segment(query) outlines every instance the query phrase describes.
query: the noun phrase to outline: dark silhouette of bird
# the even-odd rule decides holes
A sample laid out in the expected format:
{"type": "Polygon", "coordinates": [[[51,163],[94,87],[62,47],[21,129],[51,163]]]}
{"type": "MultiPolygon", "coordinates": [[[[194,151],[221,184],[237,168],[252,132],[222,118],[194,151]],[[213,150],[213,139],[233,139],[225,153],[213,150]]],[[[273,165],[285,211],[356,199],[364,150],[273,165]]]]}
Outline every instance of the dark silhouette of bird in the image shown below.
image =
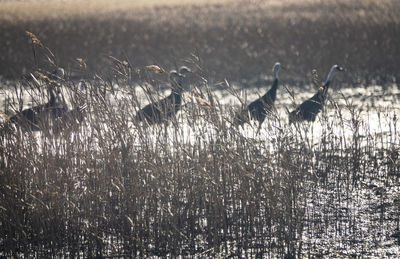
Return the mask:
{"type": "Polygon", "coordinates": [[[191,72],[189,68],[182,66],[178,72],[174,70],[170,72],[170,78],[172,89],[172,91],[170,95],[156,102],[147,105],[139,111],[135,117],[137,121],[146,121],[148,125],[157,124],[165,122],[172,118],[180,110],[182,101],[182,94],[184,90],[184,80],[187,74],[191,72]]]}
{"type": "Polygon", "coordinates": [[[82,123],[86,115],[87,109],[87,104],[83,104],[75,108],[67,110],[60,116],[60,120],[63,122],[70,123],[82,123]]]}
{"type": "MultiPolygon", "coordinates": [[[[70,123],[74,122],[79,123],[83,122],[87,114],[88,106],[86,102],[86,101],[82,103],[83,102],[76,103],[75,101],[75,105],[73,105],[74,108],[68,110],[62,117],[63,120],[70,123]]],[[[80,89],[86,92],[88,87],[85,81],[80,81],[80,89]]],[[[78,91],[81,93],[83,92],[78,91]]]]}
{"type": "Polygon", "coordinates": [[[84,104],[75,108],[66,110],[61,113],[60,116],[56,117],[52,122],[53,122],[53,124],[51,128],[53,134],[58,135],[64,133],[68,133],[67,134],[75,129],[77,129],[85,119],[87,106],[88,105],[84,104]]]}
{"type": "Polygon", "coordinates": [[[292,123],[296,121],[315,121],[317,115],[322,109],[327,96],[327,92],[333,78],[336,72],[343,71],[344,69],[337,65],[333,65],[329,73],[326,81],[323,86],[319,88],[317,93],[309,99],[303,102],[296,110],[292,111],[289,115],[289,123],[292,123]]]}
{"type": "Polygon", "coordinates": [[[57,118],[61,116],[68,110],[64,102],[61,101],[59,96],[58,96],[60,92],[59,87],[59,82],[64,76],[64,70],[61,68],[57,68],[53,73],[53,78],[51,79],[54,84],[51,84],[47,86],[48,93],[50,97],[48,102],[40,105],[35,106],[31,108],[23,110],[10,117],[9,120],[12,123],[19,126],[25,130],[36,131],[41,130],[41,124],[53,119],[57,118]]]}
{"type": "Polygon", "coordinates": [[[256,120],[260,123],[257,130],[257,134],[261,128],[261,126],[265,119],[267,114],[271,113],[274,107],[274,103],[276,98],[276,94],[279,82],[278,75],[279,71],[282,67],[280,63],[275,63],[272,70],[274,75],[274,78],[272,86],[268,92],[264,95],[251,103],[244,109],[239,113],[236,116],[235,120],[237,125],[242,125],[245,123],[249,123],[250,119],[256,120]]]}

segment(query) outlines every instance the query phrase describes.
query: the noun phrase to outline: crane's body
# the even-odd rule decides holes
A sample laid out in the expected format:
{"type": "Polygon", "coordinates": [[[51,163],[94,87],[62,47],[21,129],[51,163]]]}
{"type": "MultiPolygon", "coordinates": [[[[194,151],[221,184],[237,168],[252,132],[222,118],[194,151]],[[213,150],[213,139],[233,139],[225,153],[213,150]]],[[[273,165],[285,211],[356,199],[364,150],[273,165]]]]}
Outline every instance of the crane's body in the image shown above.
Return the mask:
{"type": "Polygon", "coordinates": [[[50,95],[49,102],[35,106],[21,111],[10,117],[10,122],[21,127],[26,130],[35,131],[41,130],[41,126],[47,125],[50,121],[54,119],[62,116],[68,110],[64,102],[61,101],[59,95],[58,97],[59,91],[54,89],[59,87],[59,82],[64,76],[64,69],[58,67],[51,76],[56,85],[51,84],[47,86],[49,97],[50,95]]]}
{"type": "Polygon", "coordinates": [[[279,70],[283,67],[281,67],[280,63],[276,63],[273,67],[274,78],[273,83],[271,87],[267,93],[258,99],[249,104],[246,108],[236,115],[236,122],[238,125],[242,125],[245,123],[249,123],[250,119],[259,121],[259,126],[257,132],[259,132],[261,126],[265,119],[267,115],[273,111],[274,107],[274,103],[276,99],[277,89],[279,84],[279,80],[278,76],[279,70]]]}
{"type": "Polygon", "coordinates": [[[170,95],[156,102],[148,104],[143,109],[139,110],[136,116],[136,120],[141,121],[146,121],[150,125],[155,124],[159,124],[165,122],[174,117],[181,107],[182,101],[182,94],[184,90],[183,81],[187,73],[191,73],[190,69],[184,67],[180,67],[179,73],[174,70],[170,72],[170,79],[172,87],[172,91],[170,95]]]}
{"type": "Polygon", "coordinates": [[[325,102],[327,96],[327,92],[332,80],[335,73],[339,71],[343,71],[343,68],[335,64],[331,69],[329,73],[326,81],[323,86],[319,88],[317,93],[315,94],[309,99],[303,102],[302,104],[289,114],[289,122],[291,123],[297,121],[315,121],[317,115],[322,109],[325,102]]]}

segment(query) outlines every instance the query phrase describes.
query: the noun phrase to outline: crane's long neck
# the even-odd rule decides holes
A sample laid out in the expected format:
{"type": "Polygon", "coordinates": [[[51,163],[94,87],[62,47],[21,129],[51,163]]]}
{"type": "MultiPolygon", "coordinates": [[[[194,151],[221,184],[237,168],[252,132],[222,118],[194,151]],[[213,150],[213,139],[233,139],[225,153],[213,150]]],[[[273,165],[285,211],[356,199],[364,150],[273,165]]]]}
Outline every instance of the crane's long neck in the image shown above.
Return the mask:
{"type": "Polygon", "coordinates": [[[274,70],[274,80],[278,80],[279,78],[278,73],[279,75],[279,69],[275,69],[277,70],[274,70]]]}
{"type": "Polygon", "coordinates": [[[279,69],[275,70],[274,71],[274,79],[271,89],[267,92],[270,93],[273,95],[273,100],[275,100],[277,87],[278,87],[279,79],[278,73],[279,75],[279,69]]]}
{"type": "Polygon", "coordinates": [[[48,103],[49,106],[55,106],[57,101],[57,99],[52,89],[49,89],[50,99],[48,103]]]}
{"type": "Polygon", "coordinates": [[[329,86],[329,85],[333,78],[336,72],[336,69],[333,67],[330,71],[328,75],[327,79],[324,85],[325,88],[325,84],[327,86],[329,86]]]}
{"type": "Polygon", "coordinates": [[[277,77],[276,76],[273,82],[272,87],[270,89],[263,97],[264,102],[269,103],[272,101],[273,102],[274,102],[276,98],[276,94],[279,81],[277,77]]]}
{"type": "Polygon", "coordinates": [[[171,95],[173,101],[175,105],[179,105],[181,104],[182,94],[183,90],[180,88],[176,89],[173,89],[171,95]]]}
{"type": "Polygon", "coordinates": [[[336,72],[336,69],[333,67],[332,67],[328,75],[327,79],[324,84],[323,86],[323,90],[322,94],[323,98],[325,98],[327,94],[328,89],[334,76],[336,72]]]}

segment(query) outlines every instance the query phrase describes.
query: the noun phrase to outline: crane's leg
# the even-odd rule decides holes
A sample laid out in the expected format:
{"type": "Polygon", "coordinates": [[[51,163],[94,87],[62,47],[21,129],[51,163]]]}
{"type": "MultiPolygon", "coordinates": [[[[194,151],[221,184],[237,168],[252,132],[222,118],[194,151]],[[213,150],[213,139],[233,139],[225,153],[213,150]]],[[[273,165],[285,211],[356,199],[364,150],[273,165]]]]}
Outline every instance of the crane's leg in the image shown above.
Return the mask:
{"type": "Polygon", "coordinates": [[[257,130],[256,135],[258,135],[261,128],[262,122],[260,122],[258,127],[257,130]]]}

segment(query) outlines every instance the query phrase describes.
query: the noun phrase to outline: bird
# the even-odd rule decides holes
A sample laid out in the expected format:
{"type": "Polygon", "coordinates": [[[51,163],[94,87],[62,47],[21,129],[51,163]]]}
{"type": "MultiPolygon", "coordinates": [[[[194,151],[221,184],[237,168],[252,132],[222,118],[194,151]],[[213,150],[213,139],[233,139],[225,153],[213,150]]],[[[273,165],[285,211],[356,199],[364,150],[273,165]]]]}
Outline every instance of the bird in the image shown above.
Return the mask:
{"type": "Polygon", "coordinates": [[[317,93],[309,99],[303,102],[300,106],[289,114],[289,123],[292,123],[296,121],[315,121],[317,114],[321,111],[327,96],[327,92],[333,78],[336,72],[345,71],[342,67],[338,65],[333,65],[323,86],[319,88],[317,93]]]}
{"type": "Polygon", "coordinates": [[[157,102],[151,103],[147,105],[143,108],[137,112],[135,119],[140,122],[145,121],[149,125],[162,123],[170,119],[180,110],[182,101],[182,94],[184,90],[184,80],[188,73],[192,73],[190,69],[184,66],[181,66],[178,73],[176,70],[172,70],[169,75],[172,87],[172,91],[170,95],[162,99],[157,102]]]}
{"type": "Polygon", "coordinates": [[[65,74],[65,72],[63,68],[59,67],[58,68],[54,70],[52,74],[51,73],[50,78],[56,82],[58,85],[63,78],[64,80],[65,74]]]}
{"type": "Polygon", "coordinates": [[[48,93],[50,97],[48,102],[43,104],[38,105],[21,111],[17,113],[9,118],[9,122],[13,124],[17,125],[26,130],[35,131],[41,130],[40,124],[48,119],[53,119],[59,117],[67,111],[67,108],[63,101],[62,103],[57,95],[60,93],[59,86],[59,82],[64,76],[64,69],[58,68],[52,73],[52,80],[55,80],[56,85],[50,83],[47,87],[48,93]],[[54,88],[57,88],[56,92],[54,88]]]}
{"type": "Polygon", "coordinates": [[[9,119],[11,123],[18,125],[27,130],[36,131],[42,130],[41,129],[39,124],[47,118],[55,118],[60,117],[63,113],[67,111],[67,108],[59,103],[53,89],[49,87],[48,91],[50,96],[50,98],[48,102],[44,104],[38,105],[28,109],[23,110],[12,116],[9,119]]]}
{"type": "Polygon", "coordinates": [[[235,121],[237,125],[242,125],[245,123],[249,123],[249,120],[252,119],[256,120],[260,123],[257,130],[257,134],[261,128],[261,126],[265,119],[267,115],[273,111],[274,103],[276,98],[276,94],[279,82],[278,73],[283,68],[279,62],[274,64],[272,71],[273,71],[274,78],[272,86],[268,92],[264,95],[251,103],[244,109],[236,115],[235,121]]]}
{"type": "Polygon", "coordinates": [[[86,103],[84,104],[72,109],[70,109],[66,111],[60,116],[60,120],[65,123],[72,123],[74,122],[79,123],[83,122],[84,119],[87,111],[87,105],[86,103]]]}
{"type": "Polygon", "coordinates": [[[54,119],[52,127],[52,133],[56,135],[58,135],[62,133],[67,133],[67,134],[75,129],[80,126],[83,121],[84,121],[87,111],[87,104],[84,104],[72,109],[64,110],[59,116],[54,119]]]}

